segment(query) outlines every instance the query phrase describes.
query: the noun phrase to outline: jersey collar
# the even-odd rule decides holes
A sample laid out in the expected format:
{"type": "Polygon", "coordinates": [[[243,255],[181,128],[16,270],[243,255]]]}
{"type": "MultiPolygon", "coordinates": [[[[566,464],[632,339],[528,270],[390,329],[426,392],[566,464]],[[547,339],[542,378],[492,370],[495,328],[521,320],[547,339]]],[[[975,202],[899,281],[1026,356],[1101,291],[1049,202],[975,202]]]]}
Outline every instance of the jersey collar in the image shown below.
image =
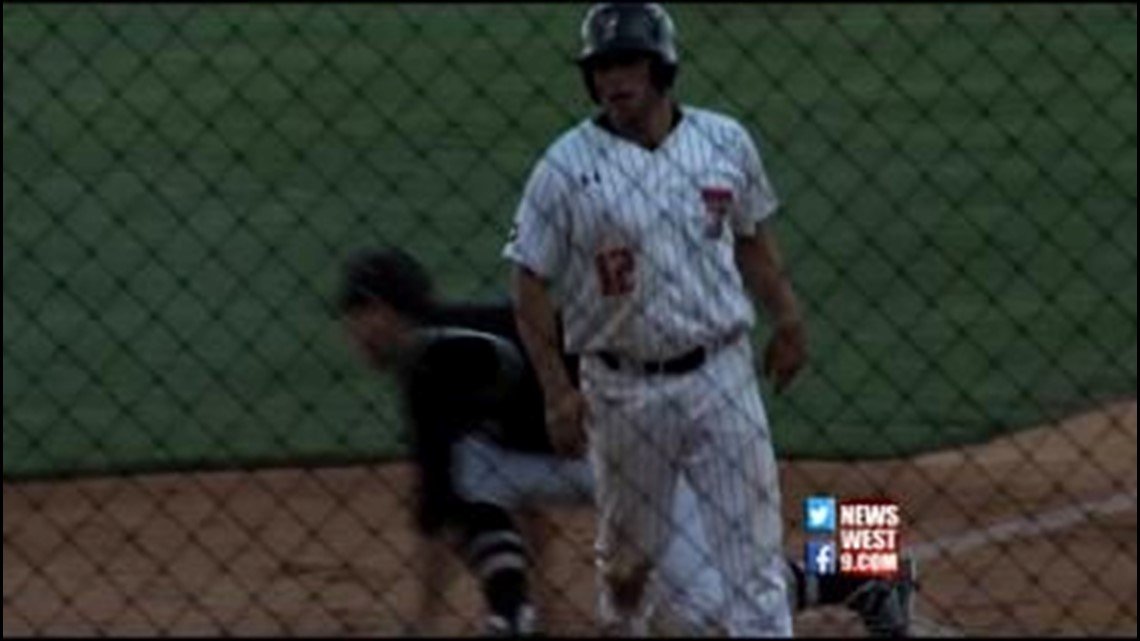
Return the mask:
{"type": "Polygon", "coordinates": [[[617,138],[650,153],[657,151],[665,147],[668,142],[680,126],[685,116],[684,109],[676,102],[672,102],[672,119],[669,131],[656,148],[648,148],[618,132],[608,117],[604,112],[595,116],[591,121],[596,127],[617,138]]]}

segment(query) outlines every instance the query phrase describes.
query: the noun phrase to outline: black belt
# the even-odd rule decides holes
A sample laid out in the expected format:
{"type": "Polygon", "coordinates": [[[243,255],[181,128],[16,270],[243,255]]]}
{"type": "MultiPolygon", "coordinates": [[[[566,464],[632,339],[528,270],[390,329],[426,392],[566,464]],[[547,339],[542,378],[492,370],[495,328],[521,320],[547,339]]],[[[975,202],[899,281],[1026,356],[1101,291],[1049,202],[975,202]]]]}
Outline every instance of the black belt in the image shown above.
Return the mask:
{"type": "Polygon", "coordinates": [[[723,339],[710,346],[698,347],[671,359],[652,361],[638,361],[625,358],[611,351],[600,351],[595,354],[603,363],[612,370],[619,371],[628,371],[648,375],[682,375],[693,371],[701,367],[711,355],[720,349],[733,343],[744,335],[744,331],[733,331],[723,339]]]}
{"type": "Polygon", "coordinates": [[[613,370],[631,369],[636,372],[648,375],[656,375],[660,374],[677,375],[685,374],[695,370],[703,365],[707,358],[707,350],[703,347],[699,347],[675,358],[657,361],[635,361],[623,358],[612,352],[606,351],[598,352],[597,356],[608,367],[613,370]]]}

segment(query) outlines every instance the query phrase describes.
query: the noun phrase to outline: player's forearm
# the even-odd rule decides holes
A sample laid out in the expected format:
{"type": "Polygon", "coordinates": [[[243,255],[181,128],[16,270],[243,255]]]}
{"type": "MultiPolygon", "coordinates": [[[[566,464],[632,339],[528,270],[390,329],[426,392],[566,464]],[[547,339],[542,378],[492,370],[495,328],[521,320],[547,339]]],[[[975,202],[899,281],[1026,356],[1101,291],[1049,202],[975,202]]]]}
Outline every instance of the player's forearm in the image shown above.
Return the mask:
{"type": "Polygon", "coordinates": [[[776,327],[799,327],[802,323],[802,316],[798,299],[790,280],[786,273],[781,254],[771,231],[761,224],[755,236],[738,238],[735,247],[737,264],[746,287],[753,298],[761,303],[776,327]]]}
{"type": "Polygon", "coordinates": [[[515,268],[512,283],[516,324],[522,341],[545,393],[549,395],[559,393],[572,387],[561,353],[558,337],[556,316],[544,283],[537,275],[520,266],[515,268]]]}

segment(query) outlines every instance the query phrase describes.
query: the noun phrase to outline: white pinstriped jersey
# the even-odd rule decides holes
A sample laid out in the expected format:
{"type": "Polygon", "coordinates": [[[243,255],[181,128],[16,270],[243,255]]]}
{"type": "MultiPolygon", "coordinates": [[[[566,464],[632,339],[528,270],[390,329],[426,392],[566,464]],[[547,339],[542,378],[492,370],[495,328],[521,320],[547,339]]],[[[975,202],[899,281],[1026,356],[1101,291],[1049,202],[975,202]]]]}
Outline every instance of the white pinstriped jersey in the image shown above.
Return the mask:
{"type": "Polygon", "coordinates": [[[563,314],[566,350],[572,354],[608,350],[645,360],[671,357],[753,325],[756,315],[734,262],[733,237],[753,234],[757,225],[773,214],[778,205],[755,144],[745,128],[732,117],[684,105],[681,120],[657,149],[652,151],[608,131],[590,119],[562,135],[535,165],[522,197],[511,238],[502,255],[551,281],[563,314]]]}

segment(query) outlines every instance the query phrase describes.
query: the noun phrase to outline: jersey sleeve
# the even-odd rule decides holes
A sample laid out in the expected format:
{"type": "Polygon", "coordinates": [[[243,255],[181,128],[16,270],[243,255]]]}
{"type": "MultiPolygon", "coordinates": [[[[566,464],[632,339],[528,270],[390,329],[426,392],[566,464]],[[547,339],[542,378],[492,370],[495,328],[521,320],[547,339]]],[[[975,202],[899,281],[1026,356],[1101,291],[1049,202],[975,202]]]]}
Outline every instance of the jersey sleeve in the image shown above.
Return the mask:
{"type": "Polygon", "coordinates": [[[452,455],[452,446],[456,438],[457,431],[447,418],[433,408],[427,387],[409,385],[409,401],[408,414],[412,428],[411,435],[412,455],[417,475],[416,514],[418,526],[422,534],[435,535],[447,524],[449,514],[454,513],[458,500],[453,484],[451,471],[452,455]]]}
{"type": "Polygon", "coordinates": [[[417,476],[416,514],[418,526],[422,534],[435,535],[447,524],[449,515],[454,513],[458,502],[452,478],[452,447],[459,434],[458,426],[439,403],[436,390],[429,371],[418,369],[409,374],[405,385],[405,397],[407,418],[411,426],[411,438],[412,454],[417,476]]]}
{"type": "Polygon", "coordinates": [[[510,236],[502,254],[507,260],[526,267],[543,278],[550,278],[563,269],[567,260],[570,241],[568,233],[569,212],[566,203],[566,190],[567,182],[565,174],[547,154],[537,163],[528,180],[516,214],[510,236]]]}
{"type": "Polygon", "coordinates": [[[764,164],[754,139],[742,125],[738,130],[738,142],[741,153],[740,157],[745,183],[740,205],[733,220],[733,230],[739,236],[751,236],[755,234],[757,226],[773,215],[779,207],[779,202],[765,169],[764,164]]]}
{"type": "Polygon", "coordinates": [[[419,477],[418,523],[422,532],[431,535],[442,529],[456,512],[460,502],[453,483],[452,466],[452,447],[463,435],[495,420],[517,379],[517,366],[497,343],[474,337],[445,337],[434,339],[420,347],[406,373],[405,391],[409,418],[412,424],[412,447],[419,477]]]}

